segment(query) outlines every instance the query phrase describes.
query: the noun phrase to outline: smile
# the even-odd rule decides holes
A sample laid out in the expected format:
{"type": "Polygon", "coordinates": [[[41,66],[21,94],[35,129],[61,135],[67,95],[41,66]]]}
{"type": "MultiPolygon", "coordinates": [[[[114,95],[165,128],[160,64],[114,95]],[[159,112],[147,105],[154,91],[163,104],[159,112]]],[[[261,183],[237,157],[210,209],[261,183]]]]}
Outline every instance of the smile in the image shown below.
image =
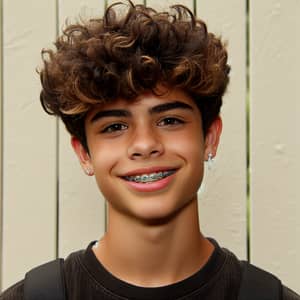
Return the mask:
{"type": "Polygon", "coordinates": [[[148,174],[144,174],[133,176],[125,176],[124,179],[128,181],[139,183],[149,183],[153,182],[158,181],[167,177],[175,173],[177,171],[175,170],[167,170],[169,171],[164,171],[156,172],[148,174]]]}

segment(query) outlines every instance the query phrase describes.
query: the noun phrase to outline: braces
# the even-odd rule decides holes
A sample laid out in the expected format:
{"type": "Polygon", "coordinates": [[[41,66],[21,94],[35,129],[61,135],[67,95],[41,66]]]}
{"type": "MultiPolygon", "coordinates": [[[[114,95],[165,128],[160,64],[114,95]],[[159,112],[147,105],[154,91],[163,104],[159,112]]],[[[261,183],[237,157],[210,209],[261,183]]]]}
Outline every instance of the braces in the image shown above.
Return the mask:
{"type": "Polygon", "coordinates": [[[175,172],[173,169],[172,171],[168,171],[155,173],[152,173],[148,175],[146,174],[134,176],[126,177],[124,178],[130,181],[148,183],[146,182],[151,182],[159,180],[168,176],[174,173],[175,172]]]}

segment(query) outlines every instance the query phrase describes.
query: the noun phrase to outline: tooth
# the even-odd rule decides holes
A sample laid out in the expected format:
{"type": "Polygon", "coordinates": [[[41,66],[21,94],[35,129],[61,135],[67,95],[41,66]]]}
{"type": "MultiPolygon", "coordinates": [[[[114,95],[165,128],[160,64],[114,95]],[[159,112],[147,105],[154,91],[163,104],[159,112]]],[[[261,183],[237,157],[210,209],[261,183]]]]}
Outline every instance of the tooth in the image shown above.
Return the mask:
{"type": "Polygon", "coordinates": [[[153,173],[149,175],[150,179],[155,179],[156,178],[156,174],[154,173],[153,173]]]}
{"type": "Polygon", "coordinates": [[[135,182],[141,182],[145,183],[152,182],[159,180],[168,176],[174,173],[174,170],[170,170],[168,171],[163,171],[155,173],[145,174],[138,175],[134,176],[129,176],[128,175],[127,180],[135,182]]]}
{"type": "Polygon", "coordinates": [[[141,181],[143,182],[147,181],[148,176],[144,174],[144,175],[141,176],[141,181]]]}

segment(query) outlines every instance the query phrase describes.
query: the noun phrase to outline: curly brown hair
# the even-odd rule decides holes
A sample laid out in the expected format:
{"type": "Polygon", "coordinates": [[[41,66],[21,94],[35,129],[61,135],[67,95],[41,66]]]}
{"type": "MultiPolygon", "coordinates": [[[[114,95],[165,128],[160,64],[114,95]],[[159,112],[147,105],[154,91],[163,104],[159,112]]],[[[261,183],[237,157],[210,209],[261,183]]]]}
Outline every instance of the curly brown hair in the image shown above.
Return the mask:
{"type": "Polygon", "coordinates": [[[151,8],[140,5],[134,5],[131,1],[127,0],[126,3],[116,3],[107,8],[103,18],[97,19],[91,19],[68,25],[55,42],[56,50],[42,50],[42,56],[44,65],[40,72],[42,87],[40,98],[43,107],[47,113],[61,117],[71,135],[77,136],[87,150],[84,122],[86,114],[94,105],[114,100],[121,97],[130,101],[146,91],[157,92],[156,87],[161,84],[181,89],[193,98],[200,110],[202,116],[204,135],[214,120],[219,114],[222,103],[222,98],[229,80],[229,72],[230,68],[227,62],[227,52],[224,43],[212,33],[208,33],[206,25],[202,20],[196,19],[192,12],[183,5],[172,5],[169,12],[158,12],[151,8]]]}

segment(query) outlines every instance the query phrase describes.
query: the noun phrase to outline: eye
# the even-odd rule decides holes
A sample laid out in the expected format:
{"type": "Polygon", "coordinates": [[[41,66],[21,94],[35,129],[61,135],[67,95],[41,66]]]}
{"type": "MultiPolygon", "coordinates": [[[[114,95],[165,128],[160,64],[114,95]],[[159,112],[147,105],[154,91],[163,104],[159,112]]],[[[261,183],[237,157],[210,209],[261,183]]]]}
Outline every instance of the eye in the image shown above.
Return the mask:
{"type": "Polygon", "coordinates": [[[101,133],[111,133],[125,130],[129,127],[128,126],[120,123],[115,123],[110,125],[105,127],[105,128],[101,130],[101,133]]]}
{"type": "Polygon", "coordinates": [[[172,117],[167,117],[163,119],[158,122],[158,125],[161,126],[174,126],[179,125],[185,123],[184,121],[178,118],[172,117]]]}

